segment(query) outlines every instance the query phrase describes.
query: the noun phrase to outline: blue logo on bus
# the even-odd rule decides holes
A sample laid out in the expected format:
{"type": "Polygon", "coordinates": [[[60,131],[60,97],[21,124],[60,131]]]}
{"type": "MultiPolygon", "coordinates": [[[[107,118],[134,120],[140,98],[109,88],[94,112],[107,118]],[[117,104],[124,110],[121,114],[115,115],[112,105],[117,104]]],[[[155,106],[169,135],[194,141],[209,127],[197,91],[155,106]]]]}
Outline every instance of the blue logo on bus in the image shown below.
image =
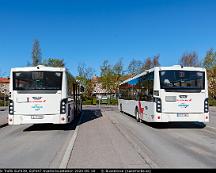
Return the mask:
{"type": "Polygon", "coordinates": [[[39,105],[35,105],[31,107],[36,111],[37,111],[43,108],[43,106],[39,105]]]}
{"type": "Polygon", "coordinates": [[[186,108],[190,105],[188,104],[182,103],[178,105],[178,106],[182,108],[186,108]]]}

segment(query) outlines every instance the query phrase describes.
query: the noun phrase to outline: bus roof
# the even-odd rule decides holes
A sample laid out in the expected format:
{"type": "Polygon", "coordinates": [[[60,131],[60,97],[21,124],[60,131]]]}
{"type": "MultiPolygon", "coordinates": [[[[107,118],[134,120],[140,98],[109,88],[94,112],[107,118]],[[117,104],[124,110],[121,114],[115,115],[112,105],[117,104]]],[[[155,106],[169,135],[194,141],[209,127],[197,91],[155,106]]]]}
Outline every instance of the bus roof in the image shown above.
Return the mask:
{"type": "Polygon", "coordinates": [[[23,67],[11,68],[11,72],[18,71],[65,71],[67,70],[63,67],[50,67],[42,65],[37,65],[39,66],[31,67],[23,67]]]}
{"type": "Polygon", "coordinates": [[[197,67],[186,67],[179,65],[175,65],[171,66],[168,66],[154,67],[139,74],[124,81],[119,84],[120,85],[130,81],[146,74],[155,70],[155,69],[159,69],[159,71],[164,70],[179,70],[194,71],[206,71],[206,69],[205,68],[197,67]]]}

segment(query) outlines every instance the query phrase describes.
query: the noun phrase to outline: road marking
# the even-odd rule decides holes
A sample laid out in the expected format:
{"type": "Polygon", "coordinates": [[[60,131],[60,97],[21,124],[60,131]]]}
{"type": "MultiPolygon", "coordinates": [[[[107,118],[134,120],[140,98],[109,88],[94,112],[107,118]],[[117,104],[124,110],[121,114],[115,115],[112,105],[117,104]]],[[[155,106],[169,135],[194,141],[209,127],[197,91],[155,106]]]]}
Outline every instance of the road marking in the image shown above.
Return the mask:
{"type": "Polygon", "coordinates": [[[67,148],[64,155],[59,167],[59,168],[63,169],[67,168],[68,163],[70,159],[71,153],[73,149],[75,141],[77,137],[78,132],[81,121],[82,120],[83,112],[82,112],[79,120],[74,132],[72,137],[71,140],[70,140],[67,148]]]}

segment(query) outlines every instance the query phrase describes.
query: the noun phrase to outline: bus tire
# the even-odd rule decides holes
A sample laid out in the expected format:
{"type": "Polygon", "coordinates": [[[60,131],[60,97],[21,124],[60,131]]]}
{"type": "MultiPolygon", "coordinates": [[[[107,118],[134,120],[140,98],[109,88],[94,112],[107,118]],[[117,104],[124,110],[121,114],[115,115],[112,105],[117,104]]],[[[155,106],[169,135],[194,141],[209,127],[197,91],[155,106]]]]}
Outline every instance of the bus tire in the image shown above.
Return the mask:
{"type": "Polygon", "coordinates": [[[122,104],[120,104],[120,112],[122,113],[123,112],[122,109],[122,104]]]}
{"type": "Polygon", "coordinates": [[[139,113],[138,108],[136,106],[135,113],[135,114],[137,122],[140,122],[139,113]]]}

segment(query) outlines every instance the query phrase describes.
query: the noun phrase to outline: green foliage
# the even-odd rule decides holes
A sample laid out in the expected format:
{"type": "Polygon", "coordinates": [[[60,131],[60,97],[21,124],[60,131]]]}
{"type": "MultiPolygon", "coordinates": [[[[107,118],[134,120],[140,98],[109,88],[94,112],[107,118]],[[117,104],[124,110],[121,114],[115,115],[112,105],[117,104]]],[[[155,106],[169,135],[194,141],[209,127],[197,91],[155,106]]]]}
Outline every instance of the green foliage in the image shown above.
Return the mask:
{"type": "Polygon", "coordinates": [[[203,67],[205,67],[206,69],[210,69],[216,66],[216,51],[215,53],[213,49],[209,49],[207,52],[205,58],[204,56],[203,65],[202,63],[203,67]]]}
{"type": "Polygon", "coordinates": [[[0,106],[8,106],[9,105],[9,101],[0,100],[0,106]]]}
{"type": "Polygon", "coordinates": [[[209,100],[209,106],[216,106],[216,99],[210,97],[209,100]]]}
{"type": "Polygon", "coordinates": [[[92,99],[88,99],[81,102],[83,103],[81,104],[86,105],[92,105],[93,103],[92,99]]]}
{"type": "Polygon", "coordinates": [[[4,101],[2,100],[0,100],[0,106],[4,106],[4,101]]]}
{"type": "Polygon", "coordinates": [[[65,64],[63,59],[53,58],[49,58],[45,60],[44,60],[43,64],[46,66],[57,67],[65,67],[65,64]]]}
{"type": "Polygon", "coordinates": [[[94,97],[93,96],[92,103],[94,105],[98,104],[97,103],[97,99],[94,97]]]}
{"type": "Polygon", "coordinates": [[[84,95],[89,96],[91,96],[93,89],[93,85],[91,80],[93,75],[94,71],[91,67],[88,67],[84,64],[80,64],[78,67],[78,76],[75,78],[80,81],[81,85],[85,88],[84,95]]]}
{"type": "Polygon", "coordinates": [[[116,88],[115,85],[116,87],[115,82],[115,74],[113,70],[111,65],[109,64],[108,60],[105,60],[102,65],[101,68],[101,79],[100,81],[104,90],[105,88],[107,92],[110,93],[114,92],[115,88],[116,88]]]}
{"type": "MultiPolygon", "coordinates": [[[[211,49],[207,51],[206,56],[205,56],[203,61],[202,66],[207,69],[208,81],[208,85],[209,97],[216,99],[216,52],[212,49],[211,49]]],[[[211,100],[212,103],[214,103],[214,100],[211,100]]]]}
{"type": "Polygon", "coordinates": [[[110,104],[113,105],[117,105],[118,103],[118,99],[111,99],[110,104]]]}
{"type": "Polygon", "coordinates": [[[41,59],[41,53],[40,44],[38,40],[35,40],[33,44],[32,53],[32,66],[36,66],[40,64],[41,64],[42,57],[41,59]]]}

